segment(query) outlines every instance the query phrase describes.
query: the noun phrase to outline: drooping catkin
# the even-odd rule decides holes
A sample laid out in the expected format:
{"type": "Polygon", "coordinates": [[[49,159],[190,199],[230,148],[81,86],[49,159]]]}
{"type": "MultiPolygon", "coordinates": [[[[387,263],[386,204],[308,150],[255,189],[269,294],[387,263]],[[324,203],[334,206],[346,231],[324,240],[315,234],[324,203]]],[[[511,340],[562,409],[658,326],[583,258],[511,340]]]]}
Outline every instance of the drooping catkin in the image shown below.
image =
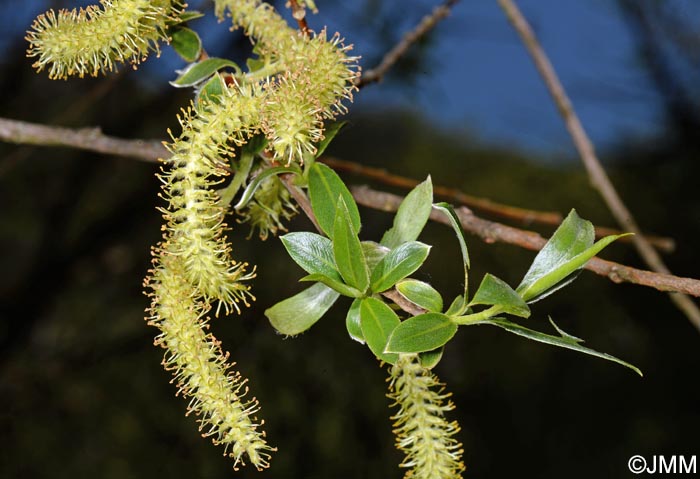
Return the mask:
{"type": "Polygon", "coordinates": [[[459,479],[464,468],[461,458],[463,451],[462,445],[453,437],[460,429],[456,421],[448,422],[443,415],[455,408],[448,398],[451,394],[443,392],[444,387],[432,373],[421,365],[417,355],[400,355],[398,361],[390,370],[390,397],[399,410],[393,417],[398,449],[405,453],[405,459],[399,466],[409,469],[405,475],[405,479],[459,479]]]}
{"type": "Polygon", "coordinates": [[[92,76],[113,71],[117,64],[129,63],[135,66],[145,59],[152,50],[159,54],[159,43],[168,41],[166,30],[167,22],[176,19],[183,7],[181,0],[100,0],[101,8],[95,5],[73,10],[51,10],[37,17],[26,37],[29,44],[27,56],[37,58],[33,65],[39,72],[47,68],[50,79],[66,79],[70,76],[92,76]]]}

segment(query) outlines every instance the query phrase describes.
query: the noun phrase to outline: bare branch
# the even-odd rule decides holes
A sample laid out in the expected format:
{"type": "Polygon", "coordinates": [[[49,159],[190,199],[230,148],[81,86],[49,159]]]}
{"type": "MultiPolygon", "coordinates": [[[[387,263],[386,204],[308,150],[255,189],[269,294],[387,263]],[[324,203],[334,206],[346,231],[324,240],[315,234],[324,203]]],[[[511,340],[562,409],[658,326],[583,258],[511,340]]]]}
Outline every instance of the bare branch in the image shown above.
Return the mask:
{"type": "MultiPolygon", "coordinates": [[[[555,103],[586,169],[592,185],[599,193],[622,229],[636,234],[631,238],[637,250],[644,261],[651,269],[659,273],[670,274],[670,271],[660,256],[643,235],[633,215],[622,200],[601,164],[597,156],[593,145],[581,123],[567,94],[562,85],[552,65],[527,21],[513,0],[497,0],[500,6],[521,38],[555,103]]],[[[686,316],[700,332],[700,310],[694,302],[686,296],[675,294],[670,297],[674,303],[686,316]]]]}
{"type": "MultiPolygon", "coordinates": [[[[617,263],[598,258],[594,258],[586,264],[585,268],[607,278],[616,283],[627,282],[653,288],[662,291],[690,294],[696,297],[700,296],[700,280],[641,270],[617,263]]],[[[538,251],[543,247],[547,240],[535,232],[520,229],[480,218],[475,215],[466,207],[460,207],[456,211],[464,231],[477,235],[487,243],[501,242],[518,246],[529,250],[538,251]]],[[[377,191],[365,186],[356,186],[351,188],[352,193],[358,204],[383,211],[396,212],[403,198],[389,193],[377,191]]],[[[449,225],[449,220],[444,216],[434,212],[431,216],[432,220],[449,225]]]]}
{"type": "Polygon", "coordinates": [[[446,0],[443,4],[435,8],[431,14],[424,16],[416,27],[411,31],[405,34],[399,43],[386,53],[380,63],[375,67],[366,71],[356,82],[356,85],[359,89],[368,84],[381,81],[386,74],[403,55],[405,55],[410,47],[434,28],[440,21],[448,16],[452,7],[459,0],[446,0]]]}
{"type": "MultiPolygon", "coordinates": [[[[432,185],[435,195],[497,217],[517,221],[523,224],[536,223],[557,226],[563,221],[564,216],[557,212],[537,211],[499,203],[486,198],[478,197],[466,194],[457,189],[438,185],[432,185]]],[[[378,181],[386,185],[410,189],[416,186],[420,181],[390,173],[383,169],[365,166],[361,164],[332,157],[324,156],[320,160],[337,170],[359,175],[366,178],[378,181]]],[[[671,238],[646,235],[647,239],[656,247],[665,252],[672,252],[675,248],[675,241],[671,238]]],[[[621,234],[621,231],[611,228],[596,226],[595,233],[598,238],[610,235],[621,234]]],[[[631,236],[624,236],[620,241],[631,242],[631,236]]]]}

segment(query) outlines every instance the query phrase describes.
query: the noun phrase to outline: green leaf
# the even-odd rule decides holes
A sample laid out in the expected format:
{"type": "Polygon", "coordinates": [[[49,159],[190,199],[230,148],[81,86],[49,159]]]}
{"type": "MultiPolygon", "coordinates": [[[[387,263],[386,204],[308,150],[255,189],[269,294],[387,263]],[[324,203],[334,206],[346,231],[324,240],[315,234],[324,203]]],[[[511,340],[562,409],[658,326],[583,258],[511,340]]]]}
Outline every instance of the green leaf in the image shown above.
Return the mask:
{"type": "Polygon", "coordinates": [[[187,62],[191,63],[197,60],[201,53],[202,43],[198,34],[194,31],[185,27],[176,27],[171,35],[171,44],[176,53],[182,57],[187,62]]]}
{"type": "Polygon", "coordinates": [[[468,302],[468,271],[470,267],[470,260],[464,234],[460,221],[453,208],[450,204],[443,202],[432,205],[435,209],[446,215],[450,222],[457,237],[462,255],[464,270],[464,302],[468,302]]]}
{"type": "MultiPolygon", "coordinates": [[[[237,169],[231,182],[225,187],[216,191],[219,195],[219,204],[224,207],[227,208],[233,200],[238,191],[247,179],[254,161],[254,155],[250,153],[244,148],[240,159],[237,164],[237,169]]],[[[218,74],[211,79],[214,80],[218,77],[218,74]]]]}
{"type": "Polygon", "coordinates": [[[258,58],[248,58],[246,61],[246,65],[248,69],[248,71],[252,73],[265,67],[267,63],[263,60],[258,58]]]}
{"type": "Polygon", "coordinates": [[[348,122],[346,121],[337,121],[339,122],[334,122],[327,126],[324,131],[324,137],[318,144],[316,158],[320,157],[325,151],[327,147],[339,132],[348,122]]]}
{"type": "Polygon", "coordinates": [[[439,292],[435,290],[432,286],[427,283],[413,279],[406,279],[396,283],[396,289],[405,299],[430,312],[441,312],[443,307],[443,300],[439,292]]]}
{"type": "Polygon", "coordinates": [[[299,281],[307,282],[308,281],[320,282],[331,288],[344,296],[355,298],[361,298],[364,294],[355,288],[346,284],[342,280],[315,273],[317,274],[311,274],[301,278],[299,281]]]}
{"type": "Polygon", "coordinates": [[[313,211],[321,228],[332,239],[336,215],[339,209],[338,204],[339,194],[343,199],[349,212],[353,229],[358,233],[360,229],[360,215],[356,204],[350,192],[337,174],[329,167],[320,163],[315,163],[309,170],[309,195],[313,211]]]}
{"type": "Polygon", "coordinates": [[[611,243],[624,235],[607,236],[594,244],[594,228],[591,222],[581,219],[573,208],[569,214],[535,258],[524,278],[516,290],[525,301],[532,302],[541,299],[567,283],[559,284],[585,265],[590,259],[611,243]]]}
{"type": "Polygon", "coordinates": [[[360,311],[361,299],[355,299],[351,305],[346,316],[346,327],[349,334],[352,339],[363,344],[365,343],[364,336],[361,327],[360,311]]]}
{"type": "Polygon", "coordinates": [[[266,316],[274,328],[282,334],[291,336],[299,334],[305,331],[318,321],[335,302],[339,296],[337,292],[322,284],[317,283],[299,293],[280,302],[265,311],[266,316]]]}
{"type": "Polygon", "coordinates": [[[335,262],[342,277],[347,284],[356,288],[364,292],[367,288],[369,284],[369,275],[366,261],[364,257],[362,247],[356,231],[353,226],[351,215],[342,197],[340,195],[337,202],[338,210],[333,230],[333,250],[335,262]]]}
{"type": "Polygon", "coordinates": [[[443,314],[430,312],[412,317],[402,322],[399,326],[395,328],[388,341],[385,351],[389,353],[417,353],[429,351],[440,347],[447,343],[454,335],[459,327],[449,317],[443,314]]]}
{"type": "Polygon", "coordinates": [[[449,316],[459,316],[466,312],[468,308],[468,304],[465,300],[465,296],[457,296],[452,302],[445,314],[449,316]]]}
{"type": "Polygon", "coordinates": [[[192,64],[185,69],[175,81],[170,82],[171,85],[178,88],[181,88],[193,86],[203,81],[215,73],[223,68],[230,67],[236,70],[236,74],[240,74],[240,69],[237,64],[227,59],[211,57],[197,63],[192,64]]]}
{"type": "Polygon", "coordinates": [[[641,376],[643,376],[642,372],[636,367],[611,355],[593,350],[580,345],[582,340],[563,332],[550,318],[550,321],[561,336],[554,336],[532,330],[511,322],[503,318],[494,318],[476,324],[487,324],[499,327],[511,333],[525,337],[525,338],[551,345],[569,349],[615,362],[631,369],[641,376]]]}
{"type": "Polygon", "coordinates": [[[186,11],[184,12],[178,17],[178,21],[181,23],[189,22],[190,21],[200,18],[204,16],[204,13],[194,10],[189,10],[191,11],[186,11]]]}
{"type": "Polygon", "coordinates": [[[428,369],[432,369],[438,364],[441,359],[443,355],[444,350],[444,346],[433,350],[419,353],[419,359],[422,366],[428,369]]]}
{"type": "Polygon", "coordinates": [[[223,79],[220,74],[216,73],[198,89],[196,97],[198,102],[213,103],[220,103],[220,99],[226,89],[226,86],[223,79]]]}
{"type": "Polygon", "coordinates": [[[386,353],[384,351],[389,337],[394,329],[400,324],[400,320],[394,311],[382,301],[372,297],[361,300],[360,307],[360,319],[363,336],[371,351],[381,360],[394,365],[398,358],[398,354],[386,353]]]}
{"type": "Polygon", "coordinates": [[[250,182],[244,191],[239,201],[234,207],[235,210],[239,210],[252,200],[256,191],[264,181],[272,176],[275,176],[288,173],[300,173],[299,167],[295,166],[287,167],[279,166],[265,169],[250,182]]]}
{"type": "Polygon", "coordinates": [[[381,260],[389,253],[390,249],[377,243],[373,241],[362,241],[361,244],[362,248],[369,270],[372,271],[381,260]]]}
{"type": "Polygon", "coordinates": [[[294,232],[285,235],[280,238],[291,258],[303,269],[308,273],[313,274],[320,274],[339,281],[343,281],[337,269],[333,254],[333,246],[330,240],[320,235],[309,232],[294,232]]]}
{"type": "Polygon", "coordinates": [[[432,209],[433,191],[431,179],[429,175],[428,178],[413,189],[403,200],[395,216],[392,227],[386,231],[381,240],[381,244],[392,249],[405,242],[416,240],[422,231],[429,218],[432,209]]]}
{"type": "Polygon", "coordinates": [[[381,292],[391,288],[399,281],[416,271],[423,263],[429,254],[430,246],[420,242],[414,241],[404,243],[392,250],[379,262],[372,272],[370,283],[370,287],[373,292],[381,292]]]}
{"type": "Polygon", "coordinates": [[[478,289],[469,305],[494,305],[499,306],[502,311],[513,315],[525,318],[530,317],[530,310],[526,302],[506,283],[500,279],[492,275],[487,273],[484,277],[478,289]]]}

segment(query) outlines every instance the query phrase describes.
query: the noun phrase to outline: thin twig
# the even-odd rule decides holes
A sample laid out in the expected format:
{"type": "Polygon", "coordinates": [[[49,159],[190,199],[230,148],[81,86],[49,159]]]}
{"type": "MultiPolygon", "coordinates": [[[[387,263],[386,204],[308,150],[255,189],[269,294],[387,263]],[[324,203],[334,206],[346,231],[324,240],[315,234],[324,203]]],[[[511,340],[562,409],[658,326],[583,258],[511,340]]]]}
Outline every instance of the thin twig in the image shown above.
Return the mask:
{"type": "Polygon", "coordinates": [[[294,183],[294,174],[285,174],[280,176],[280,178],[286,188],[319,233],[324,234],[315,216],[310,202],[308,198],[294,183]]]}
{"type": "Polygon", "coordinates": [[[311,32],[306,19],[306,11],[305,7],[301,5],[295,0],[289,0],[288,5],[292,10],[292,16],[297,22],[299,30],[305,35],[307,35],[311,32]]]}
{"type": "Polygon", "coordinates": [[[447,0],[441,5],[436,7],[431,14],[424,16],[416,27],[411,31],[405,34],[399,43],[386,53],[380,63],[375,67],[364,72],[362,76],[356,80],[356,85],[359,89],[368,84],[381,81],[387,73],[401,57],[405,55],[409,48],[434,28],[440,21],[448,16],[452,7],[459,0],[447,0]]]}
{"type": "MultiPolygon", "coordinates": [[[[585,268],[607,278],[616,283],[626,282],[649,287],[662,291],[689,294],[697,297],[700,296],[700,280],[636,269],[625,265],[597,258],[593,258],[586,264],[585,268]]],[[[501,242],[518,246],[529,250],[538,251],[543,247],[547,240],[535,232],[525,230],[486,220],[478,217],[466,207],[460,207],[456,211],[464,231],[477,235],[487,243],[501,242]]],[[[359,204],[382,211],[396,212],[403,198],[389,193],[374,190],[366,186],[356,186],[350,188],[353,196],[359,204]]],[[[449,219],[436,213],[431,215],[432,220],[449,225],[449,219]]]]}
{"type": "MultiPolygon", "coordinates": [[[[435,195],[497,217],[517,221],[523,224],[536,223],[557,226],[561,223],[564,217],[558,212],[538,211],[502,204],[489,199],[466,194],[457,189],[433,184],[433,190],[435,195]]],[[[410,189],[416,186],[419,182],[413,179],[390,173],[384,169],[366,166],[358,163],[327,156],[322,156],[320,160],[335,169],[358,175],[368,179],[372,179],[387,185],[410,189]]],[[[665,252],[672,252],[675,248],[675,241],[671,238],[647,235],[647,239],[656,247],[665,252]]],[[[596,237],[600,238],[605,236],[621,234],[622,231],[611,228],[595,226],[596,237]]],[[[624,236],[620,241],[631,242],[631,236],[624,236]]]]}
{"type": "MultiPolygon", "coordinates": [[[[169,153],[159,140],[124,140],[104,135],[96,128],[73,129],[39,125],[0,118],[0,140],[16,143],[26,143],[45,146],[63,146],[125,157],[153,163],[158,162],[158,158],[167,158],[169,153]],[[99,146],[90,143],[94,139],[99,146]]],[[[694,296],[700,295],[700,281],[698,280],[640,270],[619,264],[595,259],[588,263],[587,268],[616,282],[629,282],[643,285],[664,291],[689,293],[694,296]]],[[[479,235],[488,243],[499,241],[519,246],[527,249],[538,250],[544,245],[545,241],[539,234],[481,219],[472,214],[467,208],[457,209],[461,216],[465,230],[479,235]]],[[[400,197],[367,189],[355,190],[356,199],[363,205],[379,210],[395,211],[401,199],[400,197]]],[[[307,214],[313,215],[310,205],[306,204],[307,214]]],[[[303,210],[305,202],[295,197],[303,210]]],[[[290,191],[295,196],[295,187],[290,191]]]]}
{"type": "MultiPolygon", "coordinates": [[[[634,233],[633,242],[644,262],[653,270],[660,273],[671,274],[660,256],[643,236],[633,215],[622,200],[601,164],[597,156],[593,145],[581,123],[551,63],[527,21],[513,0],[497,0],[513,26],[520,36],[536,67],[543,79],[563,119],[587,171],[592,185],[599,193],[622,229],[634,233]]],[[[678,294],[673,294],[670,298],[700,332],[700,310],[694,302],[686,296],[678,294]]]]}

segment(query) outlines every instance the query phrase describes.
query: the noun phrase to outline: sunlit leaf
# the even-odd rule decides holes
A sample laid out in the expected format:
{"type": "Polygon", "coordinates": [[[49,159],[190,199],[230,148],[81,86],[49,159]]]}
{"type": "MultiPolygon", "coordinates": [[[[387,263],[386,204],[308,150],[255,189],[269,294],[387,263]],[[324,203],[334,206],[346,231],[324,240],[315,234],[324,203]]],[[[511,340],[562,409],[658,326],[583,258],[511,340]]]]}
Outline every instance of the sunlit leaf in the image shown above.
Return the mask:
{"type": "Polygon", "coordinates": [[[384,352],[389,337],[394,329],[400,324],[400,320],[394,311],[382,301],[378,299],[369,297],[362,300],[360,304],[360,315],[361,327],[364,339],[372,352],[380,359],[390,364],[394,364],[398,358],[397,354],[388,353],[384,352]]]}
{"type": "Polygon", "coordinates": [[[416,241],[411,241],[402,244],[389,252],[376,266],[372,272],[370,282],[370,287],[373,292],[381,292],[391,288],[399,281],[416,271],[423,263],[429,254],[430,246],[416,241]]]}
{"type": "Polygon", "coordinates": [[[280,166],[269,168],[264,170],[253,179],[247,186],[238,202],[234,207],[234,209],[239,210],[246,206],[253,198],[256,191],[263,183],[267,179],[273,176],[289,173],[300,173],[299,167],[294,166],[286,167],[280,166]]]}
{"type": "Polygon", "coordinates": [[[202,42],[198,34],[194,31],[185,27],[175,27],[171,35],[171,44],[176,53],[182,57],[186,61],[191,63],[197,60],[201,53],[202,42]]]}
{"type": "Polygon", "coordinates": [[[454,335],[459,327],[447,316],[440,313],[425,313],[410,318],[404,321],[398,326],[394,330],[389,339],[385,351],[397,353],[418,353],[433,350],[442,346],[448,342],[454,335]]]}
{"type": "Polygon", "coordinates": [[[309,232],[295,232],[284,235],[280,238],[291,258],[303,269],[310,274],[321,274],[339,281],[343,281],[338,271],[333,254],[333,247],[332,243],[329,239],[317,234],[309,232]]]}
{"type": "Polygon", "coordinates": [[[357,231],[353,227],[351,215],[343,199],[340,195],[337,202],[338,210],[333,230],[333,250],[335,262],[342,277],[347,284],[356,288],[361,291],[365,291],[369,284],[369,274],[366,261],[364,257],[361,244],[357,235],[357,231]]]}
{"type": "Polygon", "coordinates": [[[581,219],[573,209],[536,257],[521,283],[516,290],[525,301],[531,302],[543,297],[559,284],[585,265],[590,259],[611,243],[624,235],[607,236],[594,244],[594,228],[591,222],[581,219]]]}
{"type": "Polygon", "coordinates": [[[466,303],[468,299],[468,271],[470,267],[470,260],[463,230],[460,221],[453,208],[450,204],[444,202],[433,204],[433,208],[444,214],[448,218],[458,240],[462,256],[464,271],[464,302],[466,303]]]}
{"type": "Polygon", "coordinates": [[[377,243],[373,241],[362,241],[361,244],[363,251],[369,270],[372,271],[381,260],[389,253],[390,249],[377,243]]]}
{"type": "Polygon", "coordinates": [[[517,316],[525,318],[530,317],[530,310],[527,304],[508,284],[496,277],[487,273],[484,277],[480,286],[471,301],[469,305],[496,305],[500,307],[501,311],[517,316]]]}
{"type": "Polygon", "coordinates": [[[397,291],[407,300],[428,311],[435,312],[441,312],[443,307],[443,300],[439,292],[435,290],[432,286],[427,283],[413,279],[405,279],[396,284],[397,291]]]}
{"type": "Polygon", "coordinates": [[[193,86],[205,80],[218,71],[228,67],[233,68],[238,75],[241,71],[237,64],[227,59],[210,57],[197,63],[192,64],[182,72],[178,78],[174,81],[170,82],[171,85],[180,88],[193,86]]]}
{"type": "Polygon", "coordinates": [[[274,328],[282,334],[291,336],[299,334],[305,331],[318,321],[335,302],[339,296],[337,292],[322,284],[317,283],[299,293],[280,302],[265,311],[266,316],[274,328]]]}
{"type": "Polygon", "coordinates": [[[355,299],[351,305],[346,316],[346,326],[348,333],[352,339],[363,344],[365,343],[364,337],[361,326],[360,311],[361,299],[355,299]]]}
{"type": "Polygon", "coordinates": [[[338,197],[342,197],[350,215],[352,227],[358,233],[360,229],[360,215],[356,204],[350,192],[337,174],[329,167],[320,163],[315,163],[309,170],[309,195],[313,211],[321,228],[329,237],[333,239],[333,230],[338,209],[338,197]]]}
{"type": "Polygon", "coordinates": [[[393,225],[383,236],[381,240],[381,244],[392,249],[405,242],[416,240],[422,231],[430,215],[432,209],[433,193],[431,178],[429,176],[427,179],[415,187],[404,199],[399,207],[394,219],[393,225]]]}

